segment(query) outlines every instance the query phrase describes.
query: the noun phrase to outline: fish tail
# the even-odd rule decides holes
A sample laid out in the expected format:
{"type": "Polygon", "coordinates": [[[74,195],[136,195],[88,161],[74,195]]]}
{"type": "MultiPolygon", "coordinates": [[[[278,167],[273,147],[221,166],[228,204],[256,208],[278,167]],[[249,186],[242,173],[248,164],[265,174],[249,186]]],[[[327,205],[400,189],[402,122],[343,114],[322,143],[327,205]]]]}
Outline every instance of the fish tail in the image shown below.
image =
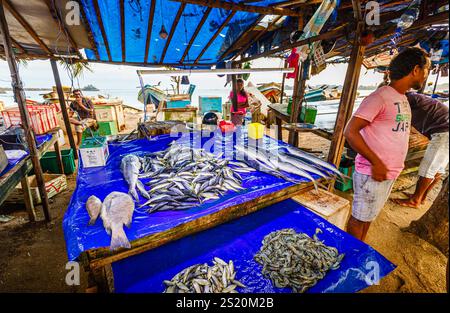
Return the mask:
{"type": "Polygon", "coordinates": [[[90,220],[88,224],[90,225],[94,225],[98,217],[98,215],[94,217],[89,218],[91,219],[90,220]]]}
{"type": "Polygon", "coordinates": [[[111,235],[110,250],[115,250],[122,247],[125,248],[131,248],[131,245],[123,229],[123,225],[113,224],[111,226],[111,235]]]}
{"type": "Polygon", "coordinates": [[[133,198],[138,202],[139,202],[139,197],[137,193],[135,188],[130,188],[129,190],[129,194],[132,195],[133,198]]]}

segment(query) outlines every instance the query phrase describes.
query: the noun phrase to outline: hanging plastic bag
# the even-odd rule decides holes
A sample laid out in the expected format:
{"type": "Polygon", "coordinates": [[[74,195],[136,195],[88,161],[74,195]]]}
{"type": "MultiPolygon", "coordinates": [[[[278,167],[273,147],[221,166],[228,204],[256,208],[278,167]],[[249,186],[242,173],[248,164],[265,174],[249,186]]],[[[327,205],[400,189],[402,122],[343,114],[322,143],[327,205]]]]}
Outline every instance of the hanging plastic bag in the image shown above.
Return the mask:
{"type": "Polygon", "coordinates": [[[181,85],[190,85],[190,82],[188,76],[182,76],[181,81],[181,85]]]}

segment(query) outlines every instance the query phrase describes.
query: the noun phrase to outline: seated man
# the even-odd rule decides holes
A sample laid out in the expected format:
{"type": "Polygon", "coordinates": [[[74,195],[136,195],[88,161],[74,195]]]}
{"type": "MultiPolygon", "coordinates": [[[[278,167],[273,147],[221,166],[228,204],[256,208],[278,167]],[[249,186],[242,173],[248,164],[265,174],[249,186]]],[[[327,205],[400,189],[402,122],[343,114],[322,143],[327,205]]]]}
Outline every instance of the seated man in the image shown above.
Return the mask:
{"type": "Polygon", "coordinates": [[[400,205],[415,208],[424,203],[428,193],[440,180],[445,171],[449,161],[449,107],[442,103],[428,96],[418,93],[410,92],[406,94],[412,111],[412,126],[422,134],[430,139],[424,157],[421,162],[418,173],[419,176],[414,194],[408,195],[408,199],[395,199],[394,202],[400,205]]]}
{"type": "Polygon", "coordinates": [[[72,94],[75,96],[76,100],[71,103],[69,113],[69,122],[75,125],[75,131],[77,135],[77,145],[79,146],[81,142],[83,132],[87,127],[96,126],[95,114],[94,110],[94,106],[91,101],[87,99],[82,96],[81,90],[75,89],[72,94]]]}

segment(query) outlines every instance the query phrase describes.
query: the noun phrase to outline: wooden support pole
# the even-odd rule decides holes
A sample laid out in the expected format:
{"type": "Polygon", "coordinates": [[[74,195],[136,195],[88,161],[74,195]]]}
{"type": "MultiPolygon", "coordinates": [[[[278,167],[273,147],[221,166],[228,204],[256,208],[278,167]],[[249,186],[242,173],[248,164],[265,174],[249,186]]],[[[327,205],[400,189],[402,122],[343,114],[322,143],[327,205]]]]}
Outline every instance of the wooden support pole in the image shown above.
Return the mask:
{"type": "Polygon", "coordinates": [[[343,135],[345,127],[352,116],[354,104],[357,92],[359,78],[363,59],[365,50],[365,46],[362,46],[360,42],[360,37],[364,26],[364,22],[359,22],[357,28],[354,45],[353,45],[344,83],[338,111],[332,140],[328,156],[328,162],[333,164],[338,168],[340,163],[345,141],[344,135],[343,135]]]}
{"type": "MultiPolygon", "coordinates": [[[[308,59],[302,62],[298,71],[297,77],[295,78],[293,94],[292,101],[292,106],[290,119],[290,123],[297,123],[302,108],[302,104],[304,97],[306,86],[306,79],[307,81],[310,65],[310,61],[308,59]]],[[[289,144],[294,146],[298,146],[298,137],[296,131],[289,131],[289,144]]]]}
{"type": "MultiPolygon", "coordinates": [[[[282,81],[281,86],[281,90],[280,99],[279,103],[282,104],[283,102],[283,100],[285,88],[286,73],[283,73],[282,81]]],[[[286,68],[288,67],[288,63],[286,60],[284,63],[284,67],[286,68]]]]}
{"type": "Polygon", "coordinates": [[[9,31],[4,12],[4,0],[0,0],[0,29],[4,47],[5,55],[11,74],[13,92],[20,111],[22,125],[24,129],[29,149],[30,156],[34,169],[37,183],[42,202],[44,214],[46,221],[51,221],[48,198],[45,186],[45,184],[39,158],[39,153],[36,146],[35,135],[30,125],[30,118],[27,110],[25,94],[23,88],[11,43],[9,31]]]}
{"type": "Polygon", "coordinates": [[[69,119],[68,113],[63,91],[59,74],[56,62],[55,60],[51,59],[50,61],[56,86],[62,113],[65,126],[70,145],[73,150],[75,158],[76,160],[78,157],[77,148],[75,143],[71,126],[69,119]]]}
{"type": "Polygon", "coordinates": [[[232,101],[233,111],[236,112],[237,112],[238,108],[238,104],[237,85],[237,75],[232,75],[232,86],[233,94],[232,101]]]}

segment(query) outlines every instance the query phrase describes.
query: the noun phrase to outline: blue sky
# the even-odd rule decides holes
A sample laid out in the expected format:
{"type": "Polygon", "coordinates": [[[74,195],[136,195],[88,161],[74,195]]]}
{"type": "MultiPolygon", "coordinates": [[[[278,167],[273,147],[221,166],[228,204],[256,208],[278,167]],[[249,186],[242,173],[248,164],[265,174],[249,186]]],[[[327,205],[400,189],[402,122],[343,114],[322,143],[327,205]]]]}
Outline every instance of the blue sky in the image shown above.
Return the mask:
{"type": "MultiPolygon", "coordinates": [[[[97,64],[92,63],[91,65],[93,72],[86,72],[83,77],[78,80],[81,87],[88,84],[92,84],[100,89],[128,89],[137,87],[139,83],[136,71],[139,67],[119,65],[97,64]]],[[[54,85],[54,81],[49,61],[29,61],[27,66],[20,66],[20,74],[25,87],[49,87],[54,85]]],[[[329,84],[342,85],[344,81],[347,64],[339,64],[337,65],[330,65],[322,72],[318,75],[312,77],[307,83],[311,85],[329,84]]],[[[190,81],[203,89],[209,88],[214,89],[222,88],[225,83],[225,77],[220,78],[216,75],[191,75],[190,81]]],[[[250,79],[254,84],[266,82],[281,82],[282,75],[278,73],[255,73],[250,76],[250,79]]],[[[382,75],[371,70],[367,70],[363,67],[360,80],[360,85],[371,85],[378,84],[382,79],[382,75]]],[[[10,76],[8,67],[6,61],[0,61],[0,87],[10,87],[10,76]]],[[[252,67],[281,67],[283,63],[280,59],[263,59],[252,62],[252,67]]],[[[163,85],[169,86],[169,77],[149,77],[146,78],[146,83],[152,84],[156,84],[161,80],[163,85]]],[[[64,68],[60,67],[60,75],[64,85],[72,85],[69,77],[64,68]]],[[[293,79],[285,81],[289,85],[293,85],[293,79]]]]}

